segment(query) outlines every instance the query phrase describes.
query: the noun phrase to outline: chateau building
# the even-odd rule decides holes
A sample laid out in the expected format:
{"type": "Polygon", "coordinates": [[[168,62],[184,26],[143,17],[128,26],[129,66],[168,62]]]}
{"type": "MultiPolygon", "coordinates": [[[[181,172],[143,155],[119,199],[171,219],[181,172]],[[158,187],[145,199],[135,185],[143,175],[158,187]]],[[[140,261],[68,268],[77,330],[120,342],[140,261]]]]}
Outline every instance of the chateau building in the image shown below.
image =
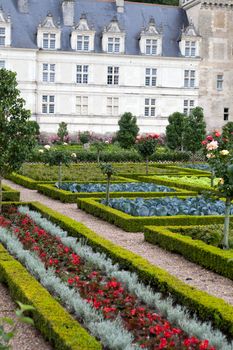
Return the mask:
{"type": "Polygon", "coordinates": [[[42,131],[56,132],[60,121],[66,122],[70,132],[88,130],[100,133],[117,131],[119,117],[126,111],[136,115],[141,132],[163,132],[168,122],[168,116],[176,110],[188,114],[196,106],[203,106],[208,129],[219,128],[228,121],[233,120],[233,0],[182,0],[179,7],[131,2],[122,0],[0,0],[0,67],[16,71],[20,90],[28,108],[32,111],[32,118],[39,123],[42,131]]]}

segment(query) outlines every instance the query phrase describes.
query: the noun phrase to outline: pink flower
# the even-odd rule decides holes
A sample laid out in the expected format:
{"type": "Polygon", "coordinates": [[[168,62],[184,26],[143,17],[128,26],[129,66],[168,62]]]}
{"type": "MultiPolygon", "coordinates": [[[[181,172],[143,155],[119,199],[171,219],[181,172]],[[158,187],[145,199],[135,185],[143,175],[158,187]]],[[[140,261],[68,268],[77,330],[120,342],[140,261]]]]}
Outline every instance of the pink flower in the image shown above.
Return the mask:
{"type": "Polygon", "coordinates": [[[206,147],[208,151],[215,150],[218,148],[218,141],[211,141],[206,147]]]}
{"type": "Polygon", "coordinates": [[[211,135],[209,135],[205,138],[209,141],[212,141],[213,140],[213,136],[211,135]]]}
{"type": "Polygon", "coordinates": [[[215,134],[216,137],[220,137],[221,135],[222,134],[218,131],[216,131],[215,134]]]}

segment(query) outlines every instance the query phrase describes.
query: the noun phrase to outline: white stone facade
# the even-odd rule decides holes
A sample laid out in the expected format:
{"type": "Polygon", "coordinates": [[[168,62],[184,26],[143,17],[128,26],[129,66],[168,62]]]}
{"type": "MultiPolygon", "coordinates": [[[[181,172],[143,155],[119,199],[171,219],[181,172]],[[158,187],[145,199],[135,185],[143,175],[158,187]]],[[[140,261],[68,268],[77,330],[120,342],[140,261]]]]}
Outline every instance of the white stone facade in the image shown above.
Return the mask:
{"type": "MultiPolygon", "coordinates": [[[[22,95],[26,101],[26,105],[32,112],[32,116],[40,125],[41,131],[56,132],[61,121],[67,122],[70,132],[83,131],[88,130],[100,133],[113,132],[118,129],[118,121],[123,112],[130,112],[136,116],[140,132],[165,132],[168,116],[175,111],[189,113],[192,108],[199,105],[204,105],[204,112],[209,112],[210,107],[200,95],[199,80],[203,83],[203,76],[199,75],[203,68],[203,60],[201,47],[202,37],[197,33],[188,28],[180,34],[180,57],[166,57],[162,55],[163,31],[156,28],[156,24],[152,19],[139,35],[137,45],[141,53],[137,55],[126,53],[125,40],[127,33],[114,18],[102,31],[102,52],[95,52],[94,43],[96,34],[94,26],[83,16],[71,28],[70,41],[69,45],[73,50],[63,50],[61,44],[62,36],[59,25],[49,13],[37,27],[37,47],[31,48],[19,48],[7,45],[0,45],[0,65],[17,73],[17,77],[22,95]]],[[[73,4],[69,4],[69,12],[65,18],[67,25],[72,26],[72,14],[73,4]]],[[[124,14],[124,1],[117,1],[117,11],[124,14]]],[[[3,27],[9,28],[9,18],[2,22],[0,17],[0,34],[3,27]]],[[[214,126],[208,114],[207,119],[210,128],[214,126]]],[[[63,5],[62,10],[67,10],[63,5]]],[[[219,127],[224,123],[218,123],[219,127]]]]}

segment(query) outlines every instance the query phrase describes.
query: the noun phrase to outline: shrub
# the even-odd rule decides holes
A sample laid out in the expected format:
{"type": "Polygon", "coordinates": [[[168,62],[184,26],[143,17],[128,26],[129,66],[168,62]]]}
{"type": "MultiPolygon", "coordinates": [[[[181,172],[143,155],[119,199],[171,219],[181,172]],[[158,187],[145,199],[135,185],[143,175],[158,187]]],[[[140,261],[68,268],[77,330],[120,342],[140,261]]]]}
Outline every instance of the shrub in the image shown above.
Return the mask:
{"type": "Polygon", "coordinates": [[[137,125],[137,121],[136,117],[131,114],[130,112],[125,112],[121,117],[118,123],[120,129],[117,133],[116,139],[119,143],[121,147],[127,149],[131,147],[135,144],[136,137],[139,131],[139,129],[137,125]]]}
{"type": "Polygon", "coordinates": [[[57,135],[59,138],[61,142],[67,141],[68,132],[67,125],[65,122],[61,122],[60,124],[59,122],[59,126],[58,130],[57,135]]]}

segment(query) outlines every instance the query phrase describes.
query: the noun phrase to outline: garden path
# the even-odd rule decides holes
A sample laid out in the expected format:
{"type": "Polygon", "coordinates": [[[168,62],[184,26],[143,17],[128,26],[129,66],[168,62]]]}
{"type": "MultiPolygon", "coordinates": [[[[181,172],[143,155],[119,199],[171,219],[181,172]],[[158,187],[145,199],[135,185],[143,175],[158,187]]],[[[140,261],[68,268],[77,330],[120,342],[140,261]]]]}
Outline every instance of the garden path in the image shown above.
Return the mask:
{"type": "Polygon", "coordinates": [[[144,241],[143,233],[130,233],[91,215],[77,208],[77,204],[64,204],[59,201],[50,198],[38,193],[34,190],[27,189],[10,181],[5,180],[4,183],[21,192],[21,201],[37,201],[77,221],[82,223],[100,235],[125,248],[143,257],[153,264],[160,267],[189,285],[204,291],[212,295],[223,299],[228,303],[233,304],[233,281],[230,280],[190,262],[179,255],[168,252],[156,246],[150,244],[144,241]]]}
{"type": "MultiPolygon", "coordinates": [[[[43,338],[41,334],[37,331],[35,327],[27,324],[23,324],[19,323],[17,326],[17,331],[15,336],[12,342],[12,350],[33,350],[37,349],[42,350],[52,350],[52,348],[43,338]]],[[[17,306],[12,300],[7,289],[4,285],[0,284],[0,317],[8,317],[16,321],[15,310],[17,306]]]]}

